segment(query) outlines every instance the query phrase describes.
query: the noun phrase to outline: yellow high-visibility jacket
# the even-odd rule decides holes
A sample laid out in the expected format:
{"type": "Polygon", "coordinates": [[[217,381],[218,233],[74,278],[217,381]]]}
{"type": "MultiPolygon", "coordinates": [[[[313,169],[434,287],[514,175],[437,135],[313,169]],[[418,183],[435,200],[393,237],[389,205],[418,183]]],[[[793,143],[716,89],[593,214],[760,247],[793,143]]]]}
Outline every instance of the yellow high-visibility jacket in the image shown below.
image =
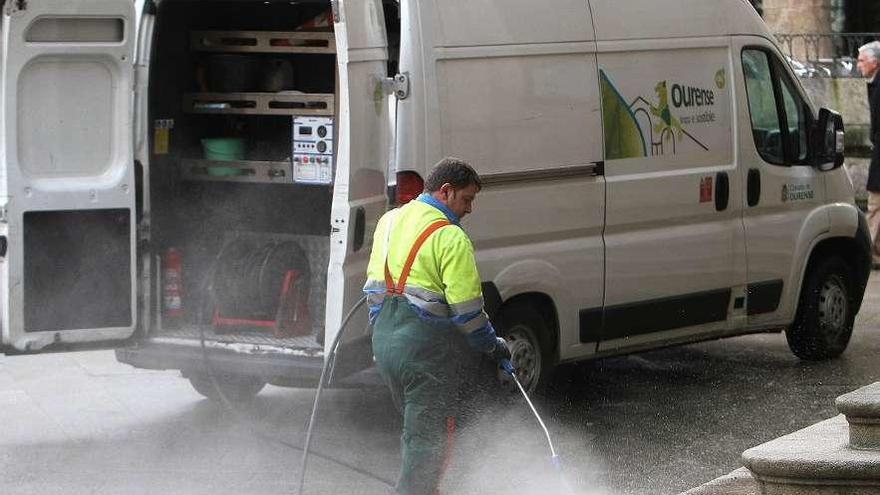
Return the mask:
{"type": "Polygon", "coordinates": [[[473,244],[459,225],[459,219],[444,205],[429,195],[423,194],[415,200],[382,216],[376,228],[364,291],[368,296],[371,322],[381,309],[388,291],[385,276],[386,258],[389,271],[394,283],[398,281],[412,247],[420,235],[430,224],[446,219],[450,223],[431,234],[418,252],[406,281],[403,295],[421,318],[428,323],[451,324],[466,335],[471,348],[483,352],[490,352],[495,346],[496,334],[484,310],[481,283],[474,257],[473,244]]]}

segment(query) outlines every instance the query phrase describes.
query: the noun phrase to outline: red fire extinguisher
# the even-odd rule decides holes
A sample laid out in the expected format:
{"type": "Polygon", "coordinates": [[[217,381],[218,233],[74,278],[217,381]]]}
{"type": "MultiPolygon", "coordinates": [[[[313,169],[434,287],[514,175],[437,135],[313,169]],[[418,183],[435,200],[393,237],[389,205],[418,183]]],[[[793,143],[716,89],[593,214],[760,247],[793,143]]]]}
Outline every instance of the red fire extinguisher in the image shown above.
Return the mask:
{"type": "Polygon", "coordinates": [[[180,252],[172,247],[167,250],[162,258],[163,288],[163,302],[164,316],[170,318],[180,318],[183,314],[183,308],[182,299],[183,295],[182,284],[182,258],[180,252]]]}

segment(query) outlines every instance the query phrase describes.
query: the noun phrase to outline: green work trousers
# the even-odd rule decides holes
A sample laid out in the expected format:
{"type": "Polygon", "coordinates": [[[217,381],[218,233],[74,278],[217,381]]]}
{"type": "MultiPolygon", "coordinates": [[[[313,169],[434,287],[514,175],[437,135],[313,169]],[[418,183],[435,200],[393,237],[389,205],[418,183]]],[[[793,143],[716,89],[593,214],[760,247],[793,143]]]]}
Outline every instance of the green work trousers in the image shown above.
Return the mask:
{"type": "Polygon", "coordinates": [[[403,431],[401,437],[402,464],[397,486],[398,493],[408,495],[428,495],[435,493],[444,469],[454,425],[452,410],[456,388],[454,347],[455,329],[449,325],[425,323],[404,298],[387,296],[373,326],[372,346],[378,370],[390,389],[394,402],[403,415],[403,431]]]}

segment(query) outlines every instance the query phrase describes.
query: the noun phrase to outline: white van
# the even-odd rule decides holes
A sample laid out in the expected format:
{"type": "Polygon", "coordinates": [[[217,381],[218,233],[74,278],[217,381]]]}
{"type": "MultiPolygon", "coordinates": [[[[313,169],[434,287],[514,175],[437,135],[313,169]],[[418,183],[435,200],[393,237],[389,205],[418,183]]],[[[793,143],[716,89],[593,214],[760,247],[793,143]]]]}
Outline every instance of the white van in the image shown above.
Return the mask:
{"type": "MultiPolygon", "coordinates": [[[[746,0],[384,0],[246,1],[146,0],[138,13],[131,0],[6,0],[3,21],[0,216],[2,342],[7,353],[115,346],[118,360],[141,368],[180,369],[205,396],[217,395],[206,379],[206,358],[230,396],[247,398],[268,382],[282,385],[313,384],[344,315],[359,300],[375,222],[386,209],[419,193],[428,168],[444,155],[468,159],[483,176],[485,186],[464,226],[476,246],[488,311],[513,348],[514,359],[530,389],[544,383],[555,364],[748,333],[783,330],[794,353],[807,360],[833,357],[845,350],[870,270],[868,234],[842,163],[843,130],[839,115],[812,107],[762,21],[746,0]]],[[[365,310],[347,332],[339,373],[352,372],[372,364],[365,310]]]]}

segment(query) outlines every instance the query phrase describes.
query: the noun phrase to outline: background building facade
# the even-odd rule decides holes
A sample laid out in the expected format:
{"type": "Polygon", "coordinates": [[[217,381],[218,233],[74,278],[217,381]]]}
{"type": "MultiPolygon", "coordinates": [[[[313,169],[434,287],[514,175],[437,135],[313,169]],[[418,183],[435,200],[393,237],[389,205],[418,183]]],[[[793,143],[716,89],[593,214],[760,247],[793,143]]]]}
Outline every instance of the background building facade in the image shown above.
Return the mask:
{"type": "Polygon", "coordinates": [[[880,2],[873,0],[749,0],[775,32],[782,33],[871,33],[880,32],[880,2]]]}
{"type": "Polygon", "coordinates": [[[783,53],[787,54],[795,71],[816,107],[827,107],[839,111],[844,119],[846,128],[847,168],[855,186],[857,199],[864,201],[870,143],[868,138],[869,116],[867,101],[866,82],[854,67],[858,49],[864,43],[880,38],[880,0],[750,0],[776,35],[783,53]]]}

